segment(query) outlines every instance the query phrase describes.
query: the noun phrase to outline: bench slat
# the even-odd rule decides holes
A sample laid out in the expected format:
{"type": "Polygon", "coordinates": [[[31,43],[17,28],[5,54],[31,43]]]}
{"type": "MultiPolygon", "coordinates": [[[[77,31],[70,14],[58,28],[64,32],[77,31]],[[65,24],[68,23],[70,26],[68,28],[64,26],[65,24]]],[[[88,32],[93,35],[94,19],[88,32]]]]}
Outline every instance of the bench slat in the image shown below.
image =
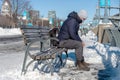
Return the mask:
{"type": "Polygon", "coordinates": [[[19,28],[24,29],[33,29],[31,30],[36,29],[45,29],[48,30],[46,29],[50,30],[50,28],[48,27],[40,27],[36,26],[32,27],[26,26],[22,26],[19,28]]]}
{"type": "Polygon", "coordinates": [[[56,53],[60,54],[61,53],[66,50],[63,48],[53,48],[55,49],[51,49],[45,52],[39,54],[33,55],[31,55],[32,59],[37,60],[43,60],[48,59],[52,59],[56,57],[56,53]]]}

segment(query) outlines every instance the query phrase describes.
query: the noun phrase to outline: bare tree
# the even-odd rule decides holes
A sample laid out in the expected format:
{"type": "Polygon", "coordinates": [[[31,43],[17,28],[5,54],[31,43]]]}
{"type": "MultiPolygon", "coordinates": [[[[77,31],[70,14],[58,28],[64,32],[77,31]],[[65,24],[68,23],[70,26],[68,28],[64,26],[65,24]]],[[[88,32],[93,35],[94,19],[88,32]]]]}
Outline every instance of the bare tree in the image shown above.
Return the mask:
{"type": "Polygon", "coordinates": [[[11,2],[12,9],[12,13],[13,21],[17,24],[18,19],[17,16],[22,14],[22,12],[26,10],[30,10],[32,8],[30,4],[30,0],[10,0],[11,2]]]}

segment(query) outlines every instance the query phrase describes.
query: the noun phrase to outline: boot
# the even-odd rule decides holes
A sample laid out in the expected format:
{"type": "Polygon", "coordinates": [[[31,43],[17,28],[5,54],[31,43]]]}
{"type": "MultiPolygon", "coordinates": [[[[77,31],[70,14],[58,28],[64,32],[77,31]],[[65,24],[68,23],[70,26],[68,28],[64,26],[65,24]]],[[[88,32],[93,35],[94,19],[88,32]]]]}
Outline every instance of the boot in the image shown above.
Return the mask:
{"type": "Polygon", "coordinates": [[[89,71],[91,69],[87,66],[84,66],[82,62],[78,60],[77,59],[76,66],[77,66],[79,70],[89,71]]]}
{"type": "Polygon", "coordinates": [[[87,67],[91,64],[85,62],[84,60],[82,63],[82,64],[87,67]]]}
{"type": "Polygon", "coordinates": [[[85,62],[84,60],[84,56],[82,56],[82,64],[87,67],[91,64],[85,62]]]}

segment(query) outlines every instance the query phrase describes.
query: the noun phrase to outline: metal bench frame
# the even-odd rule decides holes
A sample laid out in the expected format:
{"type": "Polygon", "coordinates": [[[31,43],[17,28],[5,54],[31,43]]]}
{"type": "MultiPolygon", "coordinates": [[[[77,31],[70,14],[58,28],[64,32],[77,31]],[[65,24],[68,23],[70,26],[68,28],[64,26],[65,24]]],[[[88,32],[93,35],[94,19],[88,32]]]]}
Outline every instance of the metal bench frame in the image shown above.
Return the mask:
{"type": "Polygon", "coordinates": [[[119,28],[114,28],[112,29],[111,30],[111,31],[115,40],[116,46],[119,47],[120,47],[120,33],[119,28]]]}

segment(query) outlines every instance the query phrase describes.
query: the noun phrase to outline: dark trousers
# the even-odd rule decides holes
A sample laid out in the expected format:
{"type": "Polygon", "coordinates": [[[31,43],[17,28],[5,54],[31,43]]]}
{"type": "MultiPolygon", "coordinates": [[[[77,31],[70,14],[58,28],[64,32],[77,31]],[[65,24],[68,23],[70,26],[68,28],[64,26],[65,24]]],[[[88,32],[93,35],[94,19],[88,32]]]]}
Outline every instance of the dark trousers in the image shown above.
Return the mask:
{"type": "Polygon", "coordinates": [[[82,61],[84,60],[83,53],[83,49],[82,42],[74,40],[68,39],[70,40],[66,40],[60,41],[59,46],[60,47],[66,48],[69,49],[75,49],[75,51],[76,59],[82,61]]]}

